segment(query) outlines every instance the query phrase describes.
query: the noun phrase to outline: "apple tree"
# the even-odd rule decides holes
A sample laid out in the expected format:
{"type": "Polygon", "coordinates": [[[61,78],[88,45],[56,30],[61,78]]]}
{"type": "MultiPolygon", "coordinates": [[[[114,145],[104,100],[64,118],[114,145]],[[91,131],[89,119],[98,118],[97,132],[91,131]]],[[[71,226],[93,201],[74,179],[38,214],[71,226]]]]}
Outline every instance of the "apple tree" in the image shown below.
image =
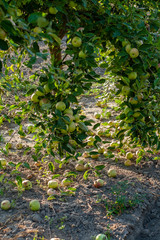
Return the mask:
{"type": "MultiPolygon", "coordinates": [[[[115,82],[116,94],[123,97],[121,104],[120,124],[117,136],[122,142],[125,135],[129,135],[134,142],[139,142],[145,146],[148,145],[160,147],[159,136],[159,112],[160,70],[159,66],[160,54],[159,30],[160,24],[160,4],[154,1],[132,1],[125,0],[121,1],[107,0],[81,0],[70,1],[66,0],[44,1],[40,0],[10,1],[0,0],[0,42],[1,56],[0,67],[2,80],[0,87],[1,91],[15,91],[15,104],[6,107],[10,110],[21,109],[14,117],[14,121],[19,125],[19,135],[24,136],[23,121],[27,118],[35,124],[32,130],[35,134],[37,142],[35,146],[36,153],[39,153],[40,149],[45,148],[47,152],[53,155],[57,152],[62,156],[64,151],[74,155],[77,143],[85,147],[84,141],[88,133],[88,125],[92,126],[92,121],[87,119],[81,114],[81,108],[78,103],[78,97],[86,91],[90,89],[93,83],[103,84],[106,80],[97,74],[96,67],[105,68],[106,74],[114,76],[115,82]],[[19,100],[17,89],[23,90],[23,100],[19,100]],[[24,70],[31,74],[29,79],[25,77],[24,70]],[[37,61],[41,63],[39,69],[35,68],[37,61]]],[[[97,135],[95,143],[101,139],[97,135]]],[[[7,119],[9,119],[6,115],[0,120],[7,119]]],[[[5,109],[2,103],[1,110],[5,109]]]]}

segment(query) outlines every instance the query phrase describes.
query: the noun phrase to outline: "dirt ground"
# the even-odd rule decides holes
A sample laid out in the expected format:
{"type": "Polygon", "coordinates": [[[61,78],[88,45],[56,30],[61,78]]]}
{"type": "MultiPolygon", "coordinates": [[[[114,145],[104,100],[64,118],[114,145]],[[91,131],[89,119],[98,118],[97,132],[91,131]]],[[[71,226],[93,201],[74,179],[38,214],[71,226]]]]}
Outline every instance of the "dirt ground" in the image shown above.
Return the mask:
{"type": "MultiPolygon", "coordinates": [[[[0,158],[5,158],[9,164],[4,168],[0,170],[0,202],[6,199],[10,200],[12,204],[11,210],[5,211],[0,208],[0,240],[49,240],[55,237],[65,240],[94,240],[99,233],[103,233],[111,240],[160,240],[160,190],[160,153],[153,155],[148,153],[140,163],[136,166],[136,151],[137,149],[126,147],[126,151],[131,151],[135,157],[132,160],[132,165],[128,167],[124,165],[125,158],[124,154],[119,155],[119,151],[113,150],[115,157],[110,156],[106,157],[102,154],[96,159],[79,157],[83,160],[91,164],[91,168],[86,172],[79,172],[75,170],[75,161],[71,159],[68,163],[60,168],[53,157],[47,157],[40,162],[34,162],[32,157],[34,141],[32,133],[21,139],[17,133],[17,126],[13,123],[5,122],[0,128],[0,134],[4,137],[4,141],[0,141],[0,148],[4,147],[5,142],[12,142],[12,147],[7,155],[2,152],[0,154],[0,158]],[[55,176],[60,183],[66,177],[70,178],[71,184],[69,187],[65,187],[60,184],[54,195],[54,199],[48,199],[47,190],[47,182],[55,176]],[[29,179],[32,183],[32,189],[23,191],[14,184],[17,176],[21,176],[22,179],[29,179]],[[39,200],[41,206],[39,211],[34,212],[29,209],[29,202],[34,199],[39,200]],[[100,178],[104,180],[104,186],[100,188],[94,188],[94,180],[100,178]],[[117,176],[113,178],[108,177],[107,172],[112,166],[117,172],[117,176]],[[53,162],[56,167],[53,173],[48,167],[48,162],[53,162]],[[22,143],[23,148],[18,150],[16,147],[17,143],[22,143]],[[9,129],[13,129],[13,134],[9,134],[9,129]],[[30,169],[26,167],[25,163],[30,164],[30,169]],[[16,164],[21,162],[18,166],[16,164]]],[[[95,93],[91,93],[81,97],[82,109],[89,119],[95,119],[95,123],[109,121],[110,119],[104,119],[98,120],[94,118],[94,112],[102,113],[102,109],[96,105],[97,99],[95,93]]],[[[111,120],[115,120],[115,116],[120,113],[114,111],[114,102],[110,102],[106,108],[106,112],[111,112],[111,120]]],[[[107,142],[103,144],[104,150],[108,148],[109,144],[113,139],[110,137],[103,139],[107,142]]],[[[79,152],[92,151],[92,146],[85,149],[79,149],[79,152]]],[[[26,129],[30,123],[26,122],[23,124],[26,129]]]]}

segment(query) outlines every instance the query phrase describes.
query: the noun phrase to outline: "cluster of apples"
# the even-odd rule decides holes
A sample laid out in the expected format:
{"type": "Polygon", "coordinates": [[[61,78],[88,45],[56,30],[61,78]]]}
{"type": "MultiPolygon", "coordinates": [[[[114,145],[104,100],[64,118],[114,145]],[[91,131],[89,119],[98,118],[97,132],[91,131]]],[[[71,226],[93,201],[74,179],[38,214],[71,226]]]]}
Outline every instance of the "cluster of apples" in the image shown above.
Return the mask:
{"type": "Polygon", "coordinates": [[[42,89],[42,91],[41,91],[37,89],[31,96],[31,101],[35,103],[39,103],[40,107],[41,106],[44,104],[48,103],[48,99],[44,97],[44,96],[50,92],[51,90],[49,88],[48,84],[45,84],[42,89]]]}

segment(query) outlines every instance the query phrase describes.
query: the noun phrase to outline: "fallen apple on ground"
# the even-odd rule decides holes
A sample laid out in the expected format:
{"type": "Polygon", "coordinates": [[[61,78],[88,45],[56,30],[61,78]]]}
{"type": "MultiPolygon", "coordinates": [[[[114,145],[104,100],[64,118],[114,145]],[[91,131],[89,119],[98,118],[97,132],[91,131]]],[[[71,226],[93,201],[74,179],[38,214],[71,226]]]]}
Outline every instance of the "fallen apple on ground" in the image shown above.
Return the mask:
{"type": "Polygon", "coordinates": [[[126,158],[130,160],[131,159],[133,158],[133,154],[131,152],[127,152],[126,154],[126,158]]]}
{"type": "Polygon", "coordinates": [[[83,164],[76,164],[75,169],[78,171],[84,171],[85,169],[83,164]]]}
{"type": "Polygon", "coordinates": [[[22,143],[18,143],[16,146],[17,149],[19,150],[23,148],[23,147],[22,143]]]}
{"type": "Polygon", "coordinates": [[[124,164],[126,166],[131,166],[132,164],[131,159],[130,161],[129,159],[125,161],[124,164]]]}
{"type": "Polygon", "coordinates": [[[6,210],[10,209],[11,205],[10,201],[8,200],[3,200],[1,203],[1,209],[6,210]]]}
{"type": "Polygon", "coordinates": [[[56,180],[50,180],[48,183],[48,187],[50,188],[54,188],[54,189],[58,188],[58,181],[56,180]]]}
{"type": "Polygon", "coordinates": [[[31,181],[27,180],[23,180],[25,181],[22,181],[22,186],[27,190],[31,189],[32,187],[32,185],[31,181]]]}
{"type": "Polygon", "coordinates": [[[2,166],[6,166],[7,165],[7,161],[4,159],[0,159],[0,162],[2,166]]]}
{"type": "Polygon", "coordinates": [[[103,234],[99,234],[96,236],[96,240],[108,240],[107,236],[103,234]]]}
{"type": "Polygon", "coordinates": [[[64,178],[61,183],[63,186],[69,186],[71,183],[70,179],[66,178],[64,178]]]}
{"type": "Polygon", "coordinates": [[[104,185],[104,181],[102,179],[98,179],[94,181],[94,187],[98,188],[103,186],[104,185]]]}
{"type": "Polygon", "coordinates": [[[95,111],[94,116],[96,119],[100,119],[101,118],[101,114],[96,112],[95,111]]]}
{"type": "Polygon", "coordinates": [[[47,190],[47,195],[51,196],[52,195],[56,195],[56,191],[50,188],[50,189],[47,190]]]}
{"type": "Polygon", "coordinates": [[[115,169],[111,168],[108,170],[108,176],[111,177],[116,177],[117,175],[117,173],[115,169]]]}
{"type": "Polygon", "coordinates": [[[33,211],[38,211],[40,208],[40,204],[38,200],[31,200],[29,204],[30,209],[33,211]]]}

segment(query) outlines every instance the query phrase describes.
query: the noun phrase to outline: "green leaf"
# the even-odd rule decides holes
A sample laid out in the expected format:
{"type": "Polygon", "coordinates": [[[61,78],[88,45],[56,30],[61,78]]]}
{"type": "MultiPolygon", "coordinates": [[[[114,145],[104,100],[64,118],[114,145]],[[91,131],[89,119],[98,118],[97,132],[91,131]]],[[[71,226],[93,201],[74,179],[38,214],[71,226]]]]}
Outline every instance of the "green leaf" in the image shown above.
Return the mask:
{"type": "Polygon", "coordinates": [[[99,165],[95,166],[96,171],[97,170],[101,170],[105,168],[105,166],[103,165],[99,165]]]}
{"type": "MultiPolygon", "coordinates": [[[[4,51],[8,50],[9,48],[7,41],[3,41],[5,40],[0,39],[0,49],[4,51]]],[[[2,61],[1,63],[1,67],[2,69],[2,61]]],[[[0,70],[1,72],[1,69],[0,70]]]]}
{"type": "Polygon", "coordinates": [[[23,166],[28,169],[31,169],[29,164],[25,162],[24,164],[23,162],[23,166]]]}
{"type": "Polygon", "coordinates": [[[88,131],[88,127],[82,122],[78,122],[78,124],[81,130],[85,131],[86,133],[88,131]]]}
{"type": "Polygon", "coordinates": [[[51,172],[54,172],[55,167],[53,163],[51,162],[49,162],[48,166],[51,172]]]}
{"type": "Polygon", "coordinates": [[[61,44],[61,40],[56,34],[52,33],[51,35],[56,42],[60,45],[61,44]]]}
{"type": "Polygon", "coordinates": [[[31,13],[28,18],[28,22],[31,23],[36,23],[38,18],[41,16],[41,13],[37,12],[38,13],[31,13]]]}
{"type": "Polygon", "coordinates": [[[87,180],[89,175],[88,172],[90,170],[85,171],[85,173],[83,175],[84,180],[87,180]]]}
{"type": "Polygon", "coordinates": [[[0,72],[2,72],[2,61],[0,59],[0,72]]]}

